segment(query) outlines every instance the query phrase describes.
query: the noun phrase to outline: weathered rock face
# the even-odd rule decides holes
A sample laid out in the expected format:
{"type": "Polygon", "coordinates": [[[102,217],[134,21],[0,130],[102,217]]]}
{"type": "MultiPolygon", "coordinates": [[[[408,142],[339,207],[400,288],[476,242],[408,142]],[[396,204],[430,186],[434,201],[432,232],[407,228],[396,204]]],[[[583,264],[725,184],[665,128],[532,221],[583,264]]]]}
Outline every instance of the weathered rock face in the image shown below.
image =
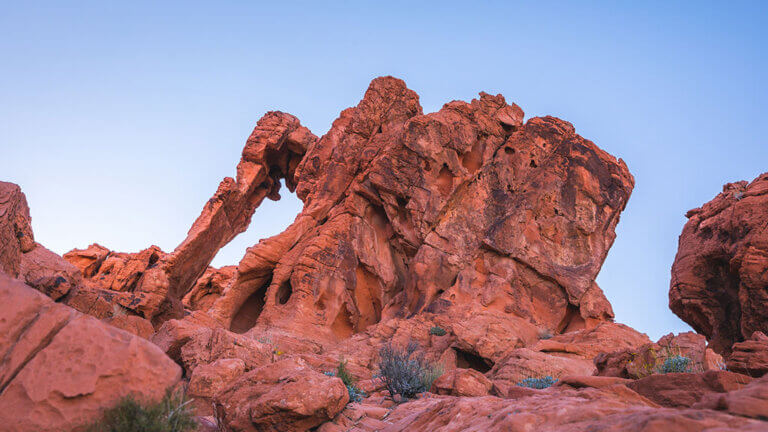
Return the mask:
{"type": "Polygon", "coordinates": [[[417,96],[398,79],[382,78],[374,80],[359,105],[344,111],[327,134],[309,147],[296,171],[297,194],[306,203],[303,211],[286,231],[247,250],[233,281],[209,312],[234,330],[260,332],[260,328],[289,328],[294,332],[331,341],[343,339],[387,318],[425,312],[454,316],[457,326],[473,315],[486,312],[520,318],[555,332],[581,328],[612,317],[610,306],[593,280],[613,240],[613,229],[634,185],[626,166],[574,133],[572,125],[553,118],[535,118],[522,125],[522,111],[499,96],[483,95],[470,103],[452,101],[437,113],[422,115],[417,96]]]}
{"type": "Polygon", "coordinates": [[[505,397],[512,391],[517,390],[517,384],[523,380],[530,377],[538,378],[549,376],[556,379],[570,375],[592,375],[594,368],[591,360],[575,358],[566,358],[535,351],[527,348],[520,348],[510,351],[502,361],[497,362],[487,374],[493,384],[494,394],[505,397]]]}
{"type": "Polygon", "coordinates": [[[602,353],[623,349],[633,349],[650,342],[648,336],[625,325],[609,322],[603,322],[593,328],[570,332],[537,342],[532,348],[538,351],[560,356],[573,358],[592,359],[602,353]]]}
{"type": "Polygon", "coordinates": [[[346,388],[339,378],[330,377],[313,370],[302,360],[294,358],[280,361],[250,372],[235,381],[215,396],[217,408],[222,418],[224,430],[231,431],[306,431],[331,419],[343,409],[349,399],[346,388]]]}
{"type": "Polygon", "coordinates": [[[154,345],[143,339],[102,323],[92,317],[81,314],[68,307],[58,304],[24,284],[11,280],[0,273],[0,352],[0,425],[9,432],[48,431],[53,432],[70,431],[95,420],[105,408],[113,405],[121,398],[129,394],[143,400],[160,400],[166,389],[178,383],[182,371],[154,345]]]}
{"type": "MultiPolygon", "coordinates": [[[[442,432],[457,431],[534,431],[557,432],[620,431],[632,432],[673,431],[699,432],[707,430],[730,431],[764,431],[765,423],[734,415],[706,410],[660,408],[652,402],[619,384],[600,389],[594,388],[571,389],[566,387],[531,392],[514,399],[505,399],[493,397],[452,397],[448,396],[428,397],[398,405],[387,414],[379,419],[367,417],[358,420],[352,428],[335,428],[330,423],[321,427],[320,432],[332,432],[344,430],[390,432],[409,430],[418,430],[442,432]]],[[[345,421],[343,414],[334,421],[345,421]]]]}
{"type": "Polygon", "coordinates": [[[453,101],[435,113],[423,115],[417,95],[396,78],[374,79],[360,104],[342,112],[328,133],[319,140],[290,115],[274,112],[264,115],[247,142],[234,179],[225,179],[180,246],[168,255],[154,247],[136,254],[113,253],[95,244],[64,256],[82,271],[87,283],[68,298],[66,303],[100,317],[110,316],[107,305],[115,303],[160,325],[169,318],[180,318],[184,307],[206,311],[231,331],[256,335],[282,328],[295,336],[326,343],[343,340],[383,320],[426,312],[449,318],[461,349],[495,362],[504,354],[503,345],[524,346],[531,327],[559,333],[592,327],[613,317],[612,309],[594,280],[614,238],[614,228],[631,192],[634,180],[623,163],[576,134],[572,125],[552,117],[534,118],[523,124],[523,110],[500,97],[484,94],[470,103],[453,101]],[[207,268],[217,250],[246,228],[254,211],[266,196],[276,200],[280,179],[304,201],[304,209],[286,231],[251,247],[235,270],[207,268]]]}
{"type": "Polygon", "coordinates": [[[207,311],[222,294],[224,290],[231,282],[237,270],[237,266],[227,266],[217,269],[210,266],[201,277],[197,281],[193,287],[183,298],[183,304],[186,309],[207,311]]]}
{"type": "Polygon", "coordinates": [[[75,249],[67,253],[63,257],[72,264],[76,266],[91,285],[101,290],[124,291],[131,292],[136,290],[138,284],[147,269],[156,265],[159,260],[166,255],[159,247],[154,246],[137,253],[123,253],[113,252],[104,247],[97,244],[93,244],[83,250],[75,249]]]}
{"type": "MultiPolygon", "coordinates": [[[[696,408],[700,408],[724,411],[732,415],[748,418],[760,419],[764,421],[768,420],[768,377],[763,377],[748,384],[737,390],[723,394],[719,393],[705,395],[700,402],[695,405],[696,408]]],[[[764,428],[767,423],[763,423],[764,428]]]]}
{"type": "Polygon", "coordinates": [[[12,183],[0,182],[0,271],[17,278],[20,271],[22,254],[31,251],[35,246],[34,238],[30,224],[31,219],[26,199],[18,186],[12,183]]]}
{"type": "Polygon", "coordinates": [[[443,395],[464,396],[468,396],[472,397],[489,395],[492,388],[492,382],[478,371],[471,369],[464,369],[458,368],[445,373],[436,380],[433,384],[434,393],[443,395]]]}
{"type": "MultiPolygon", "coordinates": [[[[61,262],[76,270],[68,285],[39,284],[38,289],[72,307],[149,339],[181,366],[193,394],[205,402],[213,399],[223,430],[348,430],[353,427],[398,430],[412,424],[437,430],[454,427],[445,413],[463,416],[459,426],[485,430],[580,423],[584,431],[603,425],[601,417],[631,411],[648,417],[657,405],[625,387],[623,378],[591,377],[595,355],[650,344],[647,336],[614,322],[612,308],[594,280],[614,239],[614,229],[635,183],[625,164],[576,134],[571,124],[549,116],[523,121],[523,110],[501,97],[484,94],[470,102],[451,101],[436,113],[423,114],[417,95],[395,77],[375,79],[358,105],[343,111],[326,135],[318,140],[291,115],[271,111],[260,120],[244,148],[235,179],[225,178],[181,244],[169,254],[154,246],[137,253],[116,253],[96,244],[67,253],[61,262]],[[382,344],[403,346],[415,341],[427,360],[441,363],[446,372],[435,384],[434,390],[447,396],[434,400],[408,402],[389,414],[381,409],[394,403],[375,375],[382,344]],[[277,200],[281,180],[303,200],[304,207],[289,229],[248,249],[239,265],[217,269],[208,267],[216,252],[245,228],[265,196],[277,200]],[[368,396],[363,404],[349,404],[347,389],[339,379],[321,373],[334,370],[341,358],[368,396]],[[522,378],[544,375],[555,369],[563,384],[544,392],[516,386],[522,378]],[[497,410],[533,412],[524,418],[495,416],[497,410]],[[516,406],[508,399],[525,400],[516,406]],[[585,417],[582,403],[591,410],[585,417]]],[[[6,221],[0,224],[2,235],[22,239],[29,219],[27,206],[17,197],[12,212],[21,229],[6,221]]],[[[1,262],[16,263],[22,275],[26,252],[18,239],[1,262]]],[[[713,421],[689,424],[720,426],[730,415],[712,414],[713,421]]],[[[686,424],[679,414],[665,413],[668,422],[686,424]]]]}
{"type": "Polygon", "coordinates": [[[669,407],[691,407],[703,399],[715,393],[725,393],[743,388],[753,380],[749,377],[728,371],[712,370],[704,373],[682,373],[656,374],[625,384],[631,389],[662,406],[669,407]]]}
{"type": "Polygon", "coordinates": [[[5,182],[0,182],[0,272],[24,281],[29,285],[45,293],[54,299],[58,299],[65,295],[75,286],[81,282],[81,277],[77,269],[57,255],[35,242],[32,230],[30,213],[25,196],[17,185],[5,182]]]}
{"type": "Polygon", "coordinates": [[[768,373],[768,336],[760,332],[755,332],[747,341],[735,343],[732,348],[732,351],[726,363],[729,370],[755,377],[760,377],[768,373]]]}
{"type": "Polygon", "coordinates": [[[722,369],[725,364],[721,356],[715,353],[708,347],[704,336],[690,332],[686,332],[677,335],[669,334],[662,337],[655,343],[648,343],[638,346],[599,354],[594,359],[598,376],[611,376],[635,379],[642,378],[657,373],[667,359],[676,356],[686,357],[691,363],[687,366],[691,372],[699,372],[722,369]]]}
{"type": "Polygon", "coordinates": [[[246,144],[238,167],[236,180],[228,177],[221,182],[216,193],[206,204],[201,214],[191,228],[186,239],[171,253],[167,254],[155,246],[135,254],[115,253],[95,244],[84,250],[74,250],[65,254],[65,258],[80,268],[83,273],[95,286],[81,294],[81,298],[109,297],[108,301],[115,301],[157,323],[169,318],[181,317],[183,308],[182,299],[203,275],[217,251],[248,227],[251,217],[264,198],[279,199],[280,179],[284,179],[289,189],[294,190],[296,182],[294,176],[298,164],[307,147],[317,139],[291,115],[278,112],[269,112],[260,120],[246,144]],[[98,290],[119,291],[118,295],[98,290]]]}
{"type": "Polygon", "coordinates": [[[669,296],[671,309],[698,332],[706,335],[715,351],[727,354],[735,342],[743,341],[757,331],[768,332],[768,226],[765,222],[768,218],[768,172],[749,183],[745,181],[724,185],[722,193],[703,206],[687,213],[688,220],[680,237],[678,251],[672,270],[672,278],[669,296]]]}

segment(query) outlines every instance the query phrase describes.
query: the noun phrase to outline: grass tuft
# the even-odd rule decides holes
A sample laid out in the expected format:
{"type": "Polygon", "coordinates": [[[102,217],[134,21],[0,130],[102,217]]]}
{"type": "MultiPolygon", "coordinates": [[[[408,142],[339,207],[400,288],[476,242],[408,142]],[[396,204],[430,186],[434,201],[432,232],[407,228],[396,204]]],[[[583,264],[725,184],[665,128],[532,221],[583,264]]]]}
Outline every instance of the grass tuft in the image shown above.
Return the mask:
{"type": "Polygon", "coordinates": [[[191,432],[197,428],[190,405],[191,400],[186,398],[184,391],[168,391],[162,400],[152,403],[141,403],[131,396],[127,396],[120,400],[114,407],[107,409],[99,420],[88,427],[86,432],[191,432]]]}

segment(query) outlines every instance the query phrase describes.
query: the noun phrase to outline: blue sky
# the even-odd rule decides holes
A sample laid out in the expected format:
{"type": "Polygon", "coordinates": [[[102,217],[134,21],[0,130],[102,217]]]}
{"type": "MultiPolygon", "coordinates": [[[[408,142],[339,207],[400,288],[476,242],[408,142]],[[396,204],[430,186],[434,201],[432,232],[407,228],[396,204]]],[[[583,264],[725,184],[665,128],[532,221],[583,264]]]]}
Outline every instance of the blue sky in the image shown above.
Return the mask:
{"type": "MultiPolygon", "coordinates": [[[[768,114],[768,3],[762,2],[450,2],[291,2],[130,2],[120,5],[103,2],[28,2],[4,2],[0,15],[0,180],[20,183],[30,203],[37,240],[58,253],[97,242],[119,251],[137,251],[155,243],[170,252],[180,242],[223,176],[232,176],[244,142],[260,116],[268,110],[284,110],[297,116],[318,135],[324,134],[341,109],[357,104],[372,77],[397,75],[419,94],[426,113],[453,99],[471,100],[480,91],[501,93],[524,109],[527,117],[551,114],[572,122],[579,133],[626,162],[637,180],[635,190],[618,228],[618,236],[598,280],[614,307],[618,320],[656,337],[689,328],[668,310],[669,275],[686,211],[711,199],[725,182],[751,179],[768,170],[768,147],[762,127],[768,114]]],[[[247,247],[284,229],[300,210],[301,203],[285,190],[281,202],[266,202],[257,212],[250,228],[218,254],[215,265],[236,264],[247,247]]]]}

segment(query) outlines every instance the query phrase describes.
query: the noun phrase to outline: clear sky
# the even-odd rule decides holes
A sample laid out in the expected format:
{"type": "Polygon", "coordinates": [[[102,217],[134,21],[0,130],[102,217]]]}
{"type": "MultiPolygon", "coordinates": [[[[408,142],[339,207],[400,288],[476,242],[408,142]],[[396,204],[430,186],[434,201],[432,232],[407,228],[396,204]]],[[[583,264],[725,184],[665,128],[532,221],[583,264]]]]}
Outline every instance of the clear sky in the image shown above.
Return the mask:
{"type": "MultiPolygon", "coordinates": [[[[613,305],[618,319],[656,338],[668,332],[689,329],[667,309],[670,272],[686,211],[712,199],[726,182],[751,179],[768,170],[768,143],[764,127],[768,113],[768,2],[647,2],[625,1],[585,2],[442,2],[268,2],[123,2],[5,2],[0,10],[0,179],[20,184],[30,203],[36,239],[59,254],[97,242],[118,251],[137,251],[155,243],[168,252],[178,244],[223,177],[232,176],[245,140],[264,111],[281,110],[294,114],[317,135],[325,133],[342,108],[357,104],[372,77],[397,75],[419,94],[426,113],[453,99],[470,100],[480,91],[503,94],[524,109],[527,117],[551,114],[572,122],[577,132],[626,162],[636,179],[636,188],[618,227],[618,236],[598,280],[613,305]]],[[[248,246],[287,227],[302,206],[285,188],[282,200],[259,207],[249,229],[218,254],[214,265],[236,264],[248,246]]]]}

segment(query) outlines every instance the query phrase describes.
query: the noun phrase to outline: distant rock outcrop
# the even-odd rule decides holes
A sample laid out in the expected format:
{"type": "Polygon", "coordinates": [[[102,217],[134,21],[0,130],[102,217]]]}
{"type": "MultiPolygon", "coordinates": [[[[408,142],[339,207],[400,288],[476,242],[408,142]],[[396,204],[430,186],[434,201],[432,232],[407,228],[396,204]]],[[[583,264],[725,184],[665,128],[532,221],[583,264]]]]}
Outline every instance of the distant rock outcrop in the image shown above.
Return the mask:
{"type": "Polygon", "coordinates": [[[768,332],[768,238],[768,172],[749,183],[745,181],[726,184],[720,194],[700,208],[690,210],[687,214],[688,220],[679,239],[679,247],[673,267],[669,299],[671,309],[698,332],[706,336],[714,350],[727,355],[734,343],[743,341],[757,331],[768,332]]]}

